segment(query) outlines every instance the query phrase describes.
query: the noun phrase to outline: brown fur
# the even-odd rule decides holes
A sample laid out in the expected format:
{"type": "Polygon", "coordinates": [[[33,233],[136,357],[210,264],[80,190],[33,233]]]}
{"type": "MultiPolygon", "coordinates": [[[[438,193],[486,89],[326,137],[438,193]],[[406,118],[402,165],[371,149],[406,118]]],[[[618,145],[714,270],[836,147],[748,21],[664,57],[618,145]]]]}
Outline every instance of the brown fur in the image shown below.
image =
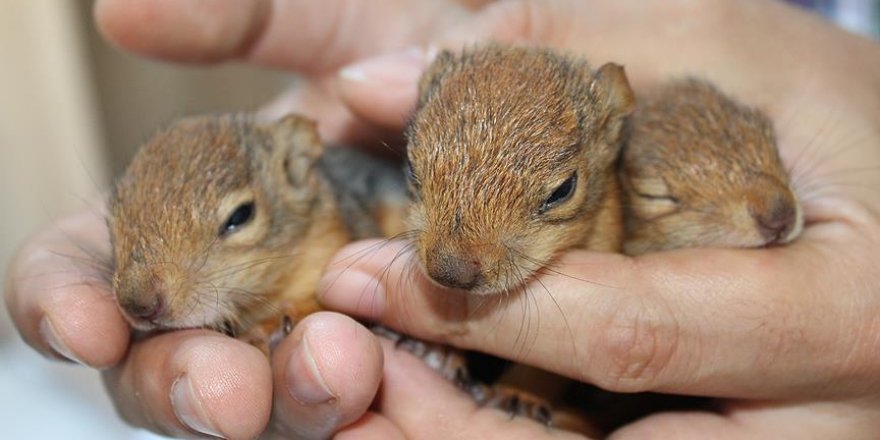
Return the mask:
{"type": "Polygon", "coordinates": [[[561,250],[577,246],[604,251],[618,251],[622,234],[617,181],[614,166],[619,150],[619,138],[624,118],[633,110],[634,100],[622,68],[609,63],[594,73],[585,61],[544,49],[486,45],[457,54],[442,52],[421,79],[418,109],[408,129],[408,156],[412,173],[412,188],[416,198],[409,217],[411,228],[418,233],[415,240],[418,256],[429,276],[440,283],[478,294],[496,293],[521,286],[561,250]],[[577,174],[577,186],[570,199],[542,213],[542,205],[573,173],[577,174]]]}
{"type": "MultiPolygon", "coordinates": [[[[143,330],[200,327],[222,328],[240,332],[266,320],[279,324],[281,314],[297,319],[319,308],[313,294],[326,262],[341,246],[359,237],[355,230],[378,230],[377,218],[364,214],[347,220],[361,225],[346,224],[336,196],[339,192],[319,170],[318,162],[324,151],[312,121],[293,115],[271,124],[259,124],[244,116],[209,116],[182,119],[155,136],[141,149],[117,185],[110,202],[110,226],[116,269],[112,284],[122,311],[135,327],[143,330]],[[225,235],[220,232],[232,212],[251,199],[256,209],[252,220],[235,232],[225,235]]],[[[385,216],[402,208],[378,206],[385,216]]]]}
{"type": "Polygon", "coordinates": [[[801,210],[777,151],[776,140],[771,121],[760,111],[740,105],[705,81],[686,79],[668,83],[642,99],[630,122],[628,137],[622,156],[620,175],[624,196],[627,237],[624,248],[627,253],[632,254],[684,247],[710,246],[753,247],[792,241],[801,232],[803,220],[801,210]],[[775,222],[779,225],[779,233],[761,230],[761,223],[775,222]]]}
{"type": "MultiPolygon", "coordinates": [[[[634,98],[622,68],[610,63],[594,72],[585,61],[546,49],[484,45],[457,54],[442,52],[421,79],[417,111],[407,131],[411,189],[415,197],[409,217],[418,256],[428,276],[438,283],[474,294],[492,294],[520,288],[562,250],[577,247],[601,251],[619,251],[623,234],[616,166],[624,120],[634,108],[634,98]],[[571,195],[547,209],[547,203],[574,174],[577,178],[571,195]]],[[[473,393],[478,401],[540,420],[550,415],[543,415],[541,399],[556,401],[568,384],[563,378],[517,364],[491,389],[473,393]]],[[[555,415],[553,424],[585,431],[582,418],[578,424],[559,423],[555,415]]]]}

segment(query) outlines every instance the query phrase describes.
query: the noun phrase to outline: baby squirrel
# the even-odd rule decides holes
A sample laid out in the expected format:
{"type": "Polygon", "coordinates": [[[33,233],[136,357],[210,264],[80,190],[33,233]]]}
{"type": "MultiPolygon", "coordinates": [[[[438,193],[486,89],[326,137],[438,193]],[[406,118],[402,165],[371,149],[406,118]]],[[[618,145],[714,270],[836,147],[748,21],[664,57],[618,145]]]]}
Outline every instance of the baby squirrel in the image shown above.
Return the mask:
{"type": "Polygon", "coordinates": [[[634,110],[635,101],[622,67],[609,63],[594,72],[585,61],[546,49],[489,45],[468,49],[457,55],[446,50],[439,55],[420,80],[417,110],[407,130],[408,179],[414,199],[409,218],[418,257],[428,276],[439,284],[477,294],[491,294],[515,289],[544,267],[560,250],[575,247],[604,251],[619,251],[623,232],[615,165],[625,118],[634,110]]]}
{"type": "MultiPolygon", "coordinates": [[[[687,247],[757,247],[789,243],[801,234],[804,222],[802,209],[779,155],[772,122],[763,112],[738,103],[707,81],[693,78],[671,80],[639,97],[639,105],[627,124],[619,171],[622,189],[626,235],[624,251],[631,255],[687,247]]],[[[713,407],[712,399],[654,394],[622,396],[612,393],[592,391],[587,397],[601,403],[597,426],[601,432],[609,432],[629,422],[659,411],[680,411],[705,410],[713,407]]]]}
{"type": "Polygon", "coordinates": [[[804,223],[802,210],[778,153],[772,121],[760,111],[738,104],[706,81],[690,78],[670,82],[639,99],[639,105],[629,122],[620,167],[626,234],[624,249],[629,255],[685,247],[709,246],[730,247],[757,247],[791,242],[801,233],[804,223]]]}
{"type": "MultiPolygon", "coordinates": [[[[496,294],[523,287],[534,274],[545,268],[560,251],[574,247],[602,251],[619,251],[624,234],[616,169],[625,118],[634,110],[635,100],[622,67],[610,62],[594,72],[586,61],[547,49],[487,44],[457,53],[442,51],[420,79],[417,110],[407,129],[407,174],[413,200],[409,216],[416,252],[425,273],[438,284],[478,295],[496,294]]],[[[470,392],[479,402],[571,430],[593,432],[586,422],[557,411],[551,413],[544,402],[557,400],[567,386],[568,380],[524,365],[514,365],[493,388],[470,392]]]]}
{"type": "Polygon", "coordinates": [[[324,148],[312,121],[292,114],[276,122],[262,124],[243,114],[183,118],[153,137],[141,148],[116,186],[109,203],[109,223],[115,269],[112,285],[122,312],[135,328],[143,330],[208,327],[234,334],[250,332],[251,341],[267,352],[270,335],[282,324],[282,314],[295,320],[319,308],[313,293],[326,263],[340,247],[358,238],[396,235],[402,231],[407,198],[402,172],[396,167],[350,148],[324,148]]]}

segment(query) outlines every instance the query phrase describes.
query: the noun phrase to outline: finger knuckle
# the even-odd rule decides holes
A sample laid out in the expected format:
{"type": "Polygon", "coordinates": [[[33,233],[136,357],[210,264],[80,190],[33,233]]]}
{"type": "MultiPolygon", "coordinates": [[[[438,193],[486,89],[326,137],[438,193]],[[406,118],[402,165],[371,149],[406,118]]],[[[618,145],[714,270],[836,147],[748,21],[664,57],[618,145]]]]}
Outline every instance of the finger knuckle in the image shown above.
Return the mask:
{"type": "Polygon", "coordinates": [[[678,350],[680,338],[680,330],[671,314],[661,308],[639,302],[631,302],[614,312],[600,333],[597,353],[600,360],[601,374],[596,378],[598,386],[606,389],[623,392],[637,392],[651,390],[658,386],[678,350]]]}

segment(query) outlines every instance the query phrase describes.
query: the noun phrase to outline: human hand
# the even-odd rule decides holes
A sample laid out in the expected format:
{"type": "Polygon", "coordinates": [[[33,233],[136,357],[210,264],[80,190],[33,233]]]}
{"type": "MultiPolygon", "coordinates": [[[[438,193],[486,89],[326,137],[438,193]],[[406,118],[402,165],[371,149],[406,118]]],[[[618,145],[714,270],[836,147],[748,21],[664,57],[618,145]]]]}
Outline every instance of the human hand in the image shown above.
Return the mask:
{"type": "MultiPolygon", "coordinates": [[[[869,263],[880,248],[879,188],[880,130],[875,115],[880,113],[880,46],[837,29],[808,14],[777,2],[610,2],[561,0],[550,2],[512,1],[490,5],[470,23],[475,35],[542,43],[585,54],[595,66],[611,60],[625,65],[637,92],[668,77],[695,74],[708,78],[741,101],[763,108],[777,123],[780,150],[791,171],[808,220],[803,236],[790,246],[757,250],[692,249],[635,258],[575,251],[562,255],[554,271],[530,283],[523,292],[499,301],[451,295],[427,282],[406,254],[406,243],[377,246],[375,242],[358,243],[342,252],[325,277],[322,301],[333,309],[375,320],[415,336],[499,355],[621,392],[657,391],[727,398],[723,413],[659,413],[616,431],[615,438],[707,438],[873,438],[880,427],[880,359],[877,348],[880,279],[869,263]]],[[[415,101],[415,76],[398,103],[382,102],[382,76],[354,75],[369,81],[342,83],[343,96],[359,115],[392,126],[400,110],[381,114],[369,109],[410,108],[415,101]]],[[[362,71],[400,71],[386,58],[354,66],[362,71]]]]}
{"type": "Polygon", "coordinates": [[[230,438],[253,438],[265,431],[274,407],[275,415],[271,428],[275,433],[314,438],[324,437],[361,417],[375,394],[382,374],[382,352],[375,338],[367,329],[351,319],[335,313],[317,313],[295,326],[294,332],[277,347],[270,365],[260,351],[245,343],[208,330],[191,330],[172,332],[129,344],[130,329],[118,310],[109,285],[110,270],[103,256],[109,255],[106,226],[97,213],[87,212],[61,221],[55,227],[33,238],[20,252],[9,272],[5,294],[9,310],[24,340],[46,356],[64,358],[103,370],[104,381],[120,415],[132,425],[179,437],[192,437],[198,432],[230,438]],[[361,366],[353,372],[348,365],[361,366]]]}
{"type": "MultiPolygon", "coordinates": [[[[208,331],[179,331],[131,343],[129,327],[118,310],[110,290],[108,238],[102,214],[84,213],[68,218],[29,241],[18,254],[9,272],[5,293],[10,312],[25,341],[47,356],[66,358],[103,370],[108,389],[121,416],[134,425],[177,436],[194,436],[198,432],[232,438],[251,438],[270,428],[275,434],[322,438],[360,417],[374,398],[381,374],[382,358],[377,341],[363,326],[339,314],[320,313],[303,320],[275,351],[271,367],[258,351],[246,344],[208,331]]],[[[320,120],[324,138],[339,141],[366,136],[367,125],[358,125],[329,88],[336,68],[370,52],[417,44],[432,30],[426,23],[439,17],[438,10],[450,18],[467,10],[465,3],[435,1],[416,4],[391,1],[369,3],[338,1],[336,5],[283,2],[260,2],[138,1],[97,1],[94,14],[106,37],[129,50],[174,61],[206,62],[236,59],[306,73],[310,81],[265,111],[271,115],[296,108],[320,120]],[[386,16],[396,10],[406,19],[390,27],[386,16]],[[365,14],[373,17],[367,25],[365,14]],[[293,43],[302,49],[291,50],[293,43]]]]}
{"type": "MultiPolygon", "coordinates": [[[[481,23],[496,24],[492,26],[484,26],[483,31],[490,35],[498,35],[506,33],[512,38],[518,38],[536,40],[552,43],[560,42],[560,46],[569,46],[574,50],[583,49],[597,65],[606,59],[611,60],[622,61],[627,64],[629,72],[635,80],[636,87],[647,84],[651,79],[655,80],[664,74],[680,73],[689,69],[693,69],[692,64],[687,63],[692,59],[701,59],[696,55],[711,53],[713,48],[712,44],[720,45],[724,49],[737,35],[729,35],[725,38],[711,38],[704,41],[695,41],[697,47],[688,51],[678,51],[678,46],[687,47],[687,45],[677,45],[673,38],[669,36],[664,39],[641,41],[636,40],[637,44],[631,40],[627,46],[627,39],[634,39],[639,36],[641,28],[635,26],[631,28],[622,26],[618,26],[617,32],[628,32],[632,35],[624,35],[619,37],[615,44],[604,44],[600,47],[593,45],[575,44],[575,39],[562,38],[569,27],[563,26],[550,26],[553,22],[548,19],[555,19],[560,22],[564,21],[560,17],[582,6],[569,2],[548,3],[547,7],[535,3],[514,1],[507,4],[492,8],[479,14],[479,20],[470,21],[470,23],[481,23]],[[514,25],[505,28],[500,25],[504,23],[504,18],[514,19],[514,25]],[[537,26],[524,26],[531,23],[525,19],[530,17],[537,26]],[[679,58],[666,59],[662,57],[675,55],[679,58]],[[641,43],[645,43],[638,53],[632,49],[638,49],[641,43]],[[619,50],[620,46],[628,49],[624,52],[619,50]],[[663,50],[656,51],[658,45],[663,50]],[[530,11],[535,13],[531,15],[526,13],[530,11]],[[655,60],[656,56],[664,59],[655,60]],[[621,57],[622,53],[626,58],[621,57]],[[643,66],[637,69],[639,65],[643,66]],[[637,73],[641,71],[646,73],[637,73]],[[656,60],[657,64],[653,64],[656,60]]],[[[128,33],[128,41],[117,38],[117,42],[125,47],[155,56],[166,57],[182,60],[217,60],[233,58],[241,58],[264,64],[296,68],[297,64],[287,64],[285,56],[278,48],[283,48],[282,44],[286,44],[294,38],[282,38],[278,32],[279,26],[275,26],[276,32],[263,34],[267,41],[274,41],[275,45],[269,44],[263,47],[275,48],[274,52],[268,49],[262,50],[252,49],[261,45],[257,44],[247,45],[245,41],[257,42],[261,38],[251,39],[244,37],[262,33],[254,30],[247,25],[238,27],[239,30],[245,29],[250,31],[243,31],[239,33],[230,32],[237,27],[231,26],[222,19],[214,21],[209,17],[238,17],[245,21],[249,18],[258,22],[254,17],[262,17],[258,12],[252,14],[235,12],[234,10],[217,7],[218,15],[210,14],[212,13],[196,15],[179,14],[173,17],[178,3],[163,5],[158,2],[141,5],[146,8],[150,8],[152,4],[160,6],[154,12],[158,11],[164,8],[171,13],[164,17],[160,16],[156,22],[151,22],[150,27],[156,32],[151,32],[143,26],[139,27],[120,25],[117,32],[128,33]],[[199,17],[203,18],[207,23],[227,23],[220,26],[212,32],[198,33],[191,33],[198,38],[186,39],[186,29],[193,30],[192,26],[188,26],[192,20],[199,17]],[[156,24],[166,23],[170,27],[164,28],[156,24]],[[135,46],[139,40],[145,46],[135,46]],[[176,28],[179,32],[168,32],[176,28]],[[269,35],[277,35],[270,39],[269,35]],[[215,51],[211,48],[220,48],[215,51]],[[183,22],[176,19],[182,18],[183,22]],[[188,44],[182,44],[184,40],[188,44]],[[200,57],[199,53],[205,55],[200,57]],[[165,36],[172,36],[170,39],[165,36]],[[174,48],[179,48],[179,51],[174,48]],[[270,61],[277,60],[277,62],[270,61]]],[[[388,76],[372,79],[350,75],[340,81],[342,95],[358,115],[371,121],[375,121],[392,126],[399,123],[408,110],[414,93],[413,81],[406,79],[406,74],[417,76],[420,66],[406,71],[393,71],[400,75],[392,88],[384,87],[383,84],[388,85],[388,76]],[[375,91],[382,90],[383,86],[387,91],[377,99],[373,101],[372,110],[365,103],[371,102],[368,97],[375,97],[375,91]]],[[[104,313],[95,312],[88,315],[89,319],[72,322],[68,322],[63,318],[56,318],[60,321],[52,320],[54,326],[62,328],[55,330],[70,339],[64,339],[68,345],[72,347],[72,352],[85,362],[95,365],[113,365],[116,360],[115,356],[122,356],[118,353],[124,353],[124,348],[120,350],[113,349],[114,343],[102,345],[106,340],[108,333],[101,331],[103,325],[121,319],[112,302],[107,300],[106,295],[95,298],[86,295],[81,298],[81,304],[89,307],[75,306],[73,310],[85,311],[97,306],[99,311],[101,306],[94,304],[104,303],[105,308],[108,307],[113,310],[104,309],[104,313]],[[81,340],[73,335],[82,335],[81,340]],[[97,342],[92,344],[86,341],[97,342]],[[101,362],[108,362],[107,364],[101,362]]],[[[731,91],[750,102],[761,104],[766,97],[771,97],[778,94],[779,90],[775,89],[772,84],[764,83],[760,76],[756,76],[747,81],[741,81],[735,73],[744,66],[739,66],[736,57],[726,57],[725,50],[721,50],[717,53],[713,52],[709,58],[714,60],[714,63],[707,63],[715,66],[711,69],[707,68],[705,74],[720,84],[726,89],[731,91]],[[778,93],[766,93],[769,89],[778,93]],[[750,94],[742,94],[751,90],[750,94]],[[715,61],[714,58],[721,58],[715,61]]],[[[325,100],[326,96],[316,92],[311,94],[307,93],[288,96],[289,100],[282,102],[284,106],[289,105],[300,106],[305,109],[310,105],[332,103],[332,105],[322,109],[320,105],[313,110],[312,116],[322,121],[322,127],[325,137],[332,139],[344,138],[352,135],[357,138],[358,129],[351,129],[352,125],[357,126],[356,119],[341,106],[337,106],[338,102],[334,97],[325,100]]],[[[48,300],[48,295],[40,296],[38,292],[47,292],[46,286],[21,286],[17,280],[27,278],[12,276],[10,283],[15,288],[7,289],[8,297],[17,300],[26,297],[36,296],[31,304],[37,304],[37,306],[26,310],[18,309],[13,311],[20,321],[24,320],[26,324],[18,323],[27,338],[35,345],[47,350],[45,342],[37,331],[33,331],[33,327],[38,325],[40,315],[51,316],[51,312],[46,315],[47,307],[39,302],[43,300],[48,300]],[[24,330],[24,327],[30,327],[32,330],[24,330]]],[[[70,261],[32,261],[34,252],[44,251],[55,248],[50,243],[59,244],[65,242],[67,238],[54,237],[54,241],[33,241],[29,251],[22,252],[18,260],[16,273],[23,273],[23,268],[33,270],[29,273],[39,273],[43,270],[50,271],[56,270],[67,265],[70,261]]],[[[844,87],[847,97],[856,97],[847,103],[846,111],[860,115],[873,114],[865,111],[871,109],[873,104],[869,102],[872,95],[868,93],[862,93],[864,87],[854,85],[859,81],[855,81],[848,87],[844,87]]],[[[669,278],[665,269],[676,266],[674,261],[664,263],[657,267],[654,257],[646,257],[645,262],[641,260],[622,260],[617,262],[625,267],[633,265],[639,269],[639,274],[646,273],[655,273],[664,278],[669,278]]],[[[431,40],[442,41],[443,37],[429,38],[416,32],[412,33],[419,38],[410,39],[406,38],[395,39],[391,37],[384,41],[388,46],[377,46],[358,52],[357,56],[368,54],[374,51],[392,49],[395,45],[406,46],[425,41],[431,40]]],[[[806,144],[805,140],[812,140],[816,134],[810,133],[805,134],[806,130],[790,130],[789,139],[783,139],[784,152],[791,150],[788,154],[789,159],[806,144]],[[802,142],[800,149],[785,146],[797,145],[802,142]],[[793,135],[797,131],[800,137],[793,135]]],[[[319,88],[320,93],[331,89],[325,85],[335,80],[327,72],[331,71],[337,66],[348,62],[353,59],[346,56],[345,51],[331,51],[322,54],[333,60],[329,54],[337,53],[338,57],[332,62],[327,62],[323,84],[325,88],[319,88]]],[[[796,124],[800,128],[815,127],[812,123],[816,118],[820,120],[827,117],[828,112],[818,108],[815,104],[803,113],[799,110],[795,116],[803,120],[804,124],[796,124]]],[[[782,109],[798,108],[798,102],[790,102],[792,100],[797,101],[798,93],[790,93],[798,89],[791,84],[786,84],[784,89],[790,92],[786,96],[789,100],[788,105],[779,105],[779,103],[771,103],[770,109],[771,113],[777,116],[786,114],[782,109]]],[[[667,23],[674,23],[675,21],[655,19],[657,15],[648,14],[648,10],[655,9],[651,13],[663,12],[664,6],[654,5],[650,8],[645,8],[644,15],[638,15],[628,19],[633,20],[640,17],[649,21],[646,29],[667,23]]],[[[821,80],[818,85],[828,85],[821,82],[830,81],[840,83],[839,72],[848,70],[845,67],[851,64],[854,60],[847,58],[840,68],[830,74],[826,72],[815,73],[815,77],[821,80]]],[[[726,14],[720,12],[714,12],[714,23],[711,19],[707,21],[702,17],[693,18],[697,23],[704,22],[702,32],[710,32],[725,31],[725,26],[712,26],[726,14]]],[[[820,87],[810,87],[806,90],[812,90],[816,101],[830,93],[833,97],[839,91],[841,84],[837,84],[837,87],[833,87],[829,90],[825,90],[820,87]]],[[[832,135],[839,132],[847,132],[848,129],[852,129],[852,124],[866,124],[865,117],[855,118],[851,121],[846,121],[844,126],[835,127],[832,135]]],[[[626,3],[618,7],[611,7],[607,13],[622,14],[624,9],[633,8],[641,9],[642,4],[626,3]]],[[[580,31],[592,31],[598,36],[602,36],[603,43],[608,29],[608,22],[603,26],[597,26],[592,29],[580,29],[580,31]]],[[[852,153],[853,149],[849,149],[848,155],[836,156],[834,160],[848,159],[841,164],[847,165],[855,162],[858,158],[852,153]]],[[[833,40],[840,40],[843,36],[817,23],[816,19],[811,19],[811,25],[824,29],[825,34],[830,33],[835,34],[833,40]]],[[[842,223],[846,226],[847,221],[841,221],[840,216],[829,219],[831,232],[835,231],[835,225],[842,223]]],[[[770,312],[781,308],[786,302],[774,300],[780,303],[771,310],[765,310],[766,316],[777,316],[770,312]]],[[[475,26],[468,31],[459,34],[465,36],[472,36],[481,31],[475,26]]],[[[590,4],[596,11],[595,17],[600,18],[604,16],[607,20],[608,15],[599,14],[602,10],[598,5],[590,4]]],[[[676,7],[681,5],[670,5],[666,11],[667,14],[677,16],[676,7]]],[[[274,20],[262,21],[263,25],[256,25],[256,29],[265,30],[272,26],[266,26],[274,20]]],[[[823,164],[825,169],[839,169],[837,162],[823,164]]],[[[131,4],[126,6],[128,11],[136,10],[138,2],[130,2],[131,4]]],[[[876,72],[875,68],[871,67],[862,72],[864,76],[869,77],[871,72],[876,72]]],[[[600,367],[591,367],[590,371],[597,375],[602,373],[600,367]]],[[[73,289],[61,288],[54,290],[60,294],[64,292],[70,293],[73,289]]],[[[174,426],[179,427],[172,419],[169,423],[168,417],[160,421],[174,426]]],[[[814,220],[818,219],[825,220],[820,215],[822,211],[814,211],[814,220]]],[[[650,384],[643,382],[643,386],[633,386],[634,389],[651,388],[650,384]]],[[[681,295],[690,298],[703,298],[695,295],[703,292],[697,292],[693,295],[689,293],[681,295]]],[[[865,139],[860,139],[860,142],[866,145],[873,141],[872,137],[865,139]]],[[[638,311],[634,306],[621,307],[621,310],[638,311]]],[[[863,223],[857,223],[847,229],[852,236],[852,228],[856,226],[863,227],[863,223]]],[[[629,296],[630,300],[639,303],[641,296],[637,295],[635,297],[629,296]]],[[[812,227],[808,229],[808,234],[814,235],[819,232],[812,227]]],[[[755,297],[763,301],[756,301],[760,305],[767,299],[755,294],[755,297]]],[[[861,51],[865,51],[864,43],[855,44],[861,51]]],[[[659,319],[654,326],[648,327],[650,329],[660,329],[659,319]]],[[[863,185],[868,189],[874,188],[871,181],[863,185]]],[[[825,49],[822,56],[814,54],[817,58],[823,58],[830,49],[825,49]]],[[[63,281],[78,280],[78,276],[71,276],[63,281]]],[[[732,289],[736,287],[727,282],[721,285],[732,289]]],[[[702,361],[700,365],[714,366],[709,361],[702,361]]],[[[622,316],[620,323],[625,323],[626,315],[620,314],[614,316],[622,316]]],[[[466,13],[466,9],[455,9],[455,13],[466,13]]],[[[707,278],[709,281],[718,279],[717,274],[707,278]]],[[[466,345],[467,338],[461,338],[458,342],[466,345]]],[[[821,207],[820,199],[811,205],[821,207]]],[[[818,38],[814,36],[806,40],[815,42],[818,38]]],[[[470,343],[479,345],[480,341],[476,339],[470,343]]],[[[681,270],[668,273],[675,274],[682,274],[681,270]]],[[[230,4],[219,2],[214,5],[224,4],[227,8],[230,4]]],[[[855,194],[860,188],[850,188],[855,194]]],[[[806,55],[803,50],[797,52],[802,56],[806,55]]],[[[856,383],[855,387],[862,383],[856,380],[851,381],[856,383]]],[[[775,80],[785,82],[777,75],[775,80]]],[[[278,17],[283,15],[278,15],[276,10],[272,15],[278,17]]],[[[69,300],[75,297],[62,295],[69,300]]],[[[725,4],[718,3],[715,7],[721,7],[725,4]]],[[[261,5],[266,3],[252,2],[256,5],[261,5]]],[[[407,323],[407,327],[419,328],[407,323]]],[[[872,56],[865,56],[864,59],[870,60],[872,56]]],[[[851,213],[845,217],[850,218],[855,214],[851,213]]],[[[753,297],[741,299],[746,302],[753,297]]],[[[608,19],[609,23],[616,23],[616,21],[608,19]]],[[[712,272],[711,268],[703,268],[709,272],[712,272]]],[[[734,296],[728,300],[736,300],[737,296],[734,296]]],[[[429,330],[422,330],[427,334],[431,334],[429,330]]],[[[798,23],[805,23],[802,17],[798,23]]],[[[816,46],[827,47],[824,43],[816,46]]],[[[127,20],[128,25],[132,25],[131,20],[127,20]]],[[[320,34],[321,29],[316,30],[316,34],[320,34]]],[[[758,44],[762,43],[762,39],[758,38],[758,44]]],[[[829,134],[828,139],[836,139],[829,134]]],[[[840,286],[839,281],[832,286],[840,286]]],[[[621,360],[626,364],[626,356],[621,360]]],[[[219,398],[216,402],[222,402],[223,398],[219,398]]],[[[661,297],[655,301],[666,300],[661,297]]],[[[671,33],[675,29],[666,29],[671,33]]],[[[65,281],[58,285],[67,285],[65,281]]],[[[708,303],[705,309],[711,309],[708,303]]],[[[676,319],[679,313],[684,313],[677,310],[676,319]]],[[[471,334],[469,338],[474,338],[475,334],[471,334]]],[[[744,359],[742,363],[747,363],[748,359],[744,359]]],[[[606,261],[607,256],[603,256],[603,261],[606,261]]],[[[815,347],[810,352],[818,351],[815,347]]],[[[119,23],[127,23],[124,19],[119,23]]],[[[742,78],[750,78],[747,74],[742,78]]],[[[568,14],[569,18],[576,15],[568,14]]],[[[792,315],[802,316],[793,312],[792,315]]],[[[777,10],[777,15],[779,6],[774,6],[777,10]]],[[[466,26],[469,20],[464,20],[466,26]]],[[[687,37],[687,31],[682,38],[687,37]]],[[[679,277],[675,277],[672,281],[679,279],[679,277]]],[[[667,286],[667,291],[673,288],[667,286]]],[[[61,311],[55,311],[61,316],[61,311]]],[[[626,337],[626,331],[621,334],[626,337]]],[[[796,42],[797,38],[790,38],[796,42]]],[[[803,310],[803,306],[796,309],[803,310]]],[[[668,296],[675,292],[670,291],[668,296]]],[[[686,351],[677,351],[682,354],[686,351]]],[[[744,21],[742,16],[739,21],[744,21]]],[[[362,68],[359,73],[364,73],[362,68]]],[[[321,77],[320,72],[316,77],[321,77]]],[[[654,334],[647,331],[648,335],[654,334]]],[[[237,22],[240,26],[243,22],[237,22]]],[[[432,32],[424,32],[425,35],[432,32]]],[[[370,40],[364,37],[364,41],[370,40]]],[[[716,51],[720,47],[714,47],[716,51]]],[[[748,52],[744,48],[742,52],[748,52]]],[[[760,66],[760,62],[754,64],[760,66]]],[[[830,68],[826,64],[824,68],[830,68]]],[[[794,127],[782,127],[790,129],[794,127]]],[[[859,151],[859,147],[853,150],[859,151]]],[[[857,162],[861,163],[872,163],[870,162],[857,162]]],[[[826,226],[823,230],[829,230],[826,226]]],[[[830,335],[828,339],[834,339],[830,335]]],[[[123,338],[127,343],[127,337],[123,338]]],[[[349,388],[337,388],[346,390],[349,388]]],[[[322,31],[328,32],[327,28],[322,31]]],[[[454,40],[455,36],[449,37],[454,40]]],[[[564,295],[559,293],[555,296],[564,295]]],[[[626,348],[625,344],[620,347],[626,348]]],[[[419,27],[413,25],[414,29],[419,27]]],[[[421,62],[416,59],[412,61],[421,62]]],[[[837,99],[843,101],[842,97],[837,99]]],[[[518,324],[515,321],[512,325],[518,324]]],[[[127,2],[117,2],[121,4],[127,2]]],[[[93,225],[98,224],[93,221],[93,225]]],[[[659,261],[664,261],[665,257],[659,261]]],[[[714,298],[719,300],[724,298],[714,298]]],[[[68,315],[71,310],[67,310],[68,315]]],[[[442,330],[442,326],[437,330],[442,330]]],[[[850,45],[854,44],[851,40],[850,45]]],[[[769,60],[764,59],[765,63],[769,60]]],[[[805,69],[805,71],[814,69],[805,69]]],[[[734,366],[739,364],[735,362],[734,366]]],[[[791,41],[786,40],[789,44],[791,41]]],[[[615,327],[607,327],[611,329],[615,327]]],[[[597,337],[601,339],[601,335],[597,337]]],[[[696,333],[701,336],[701,333],[696,333]]]]}

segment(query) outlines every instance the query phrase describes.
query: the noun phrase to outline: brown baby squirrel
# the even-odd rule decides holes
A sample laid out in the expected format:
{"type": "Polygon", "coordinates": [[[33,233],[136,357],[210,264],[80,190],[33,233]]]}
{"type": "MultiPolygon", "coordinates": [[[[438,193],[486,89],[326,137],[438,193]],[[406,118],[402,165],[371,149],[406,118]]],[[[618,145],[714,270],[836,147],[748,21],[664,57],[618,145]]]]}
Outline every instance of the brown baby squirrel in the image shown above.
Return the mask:
{"type": "Polygon", "coordinates": [[[623,232],[615,167],[624,120],[634,109],[635,101],[622,67],[609,63],[594,72],[586,61],[546,49],[487,45],[466,50],[459,54],[442,51],[420,80],[417,110],[407,130],[408,177],[414,200],[409,217],[418,256],[428,276],[439,284],[477,294],[491,294],[515,289],[548,264],[559,251],[574,247],[605,251],[619,251],[623,232]]]}
{"type": "Polygon", "coordinates": [[[282,314],[294,320],[318,309],[314,292],[327,260],[344,245],[356,239],[401,233],[407,198],[402,172],[395,166],[350,148],[324,148],[312,121],[292,114],[274,123],[259,123],[245,115],[216,115],[181,119],[156,135],[141,148],[116,186],[109,203],[109,222],[115,270],[112,286],[123,314],[137,330],[208,327],[234,334],[250,332],[251,342],[266,351],[269,337],[282,323],[282,314]]]}
{"type": "MultiPolygon", "coordinates": [[[[534,274],[545,268],[560,251],[573,248],[618,252],[624,235],[616,170],[624,119],[634,110],[635,100],[622,67],[609,63],[594,71],[585,60],[547,49],[487,44],[455,53],[443,51],[420,79],[417,109],[407,129],[408,180],[414,197],[409,216],[416,252],[426,274],[438,284],[478,295],[497,294],[522,288],[534,274]]],[[[574,417],[560,424],[559,412],[551,413],[544,401],[556,401],[567,386],[568,380],[530,367],[515,364],[494,388],[471,392],[478,401],[568,429],[591,432],[591,427],[574,417]]]]}
{"type": "Polygon", "coordinates": [[[626,231],[625,253],[633,254],[695,246],[754,247],[788,243],[799,235],[803,226],[802,210],[778,153],[772,122],[764,113],[736,102],[705,81],[689,78],[669,82],[640,98],[638,107],[628,123],[627,138],[621,159],[620,171],[626,231]]]}

